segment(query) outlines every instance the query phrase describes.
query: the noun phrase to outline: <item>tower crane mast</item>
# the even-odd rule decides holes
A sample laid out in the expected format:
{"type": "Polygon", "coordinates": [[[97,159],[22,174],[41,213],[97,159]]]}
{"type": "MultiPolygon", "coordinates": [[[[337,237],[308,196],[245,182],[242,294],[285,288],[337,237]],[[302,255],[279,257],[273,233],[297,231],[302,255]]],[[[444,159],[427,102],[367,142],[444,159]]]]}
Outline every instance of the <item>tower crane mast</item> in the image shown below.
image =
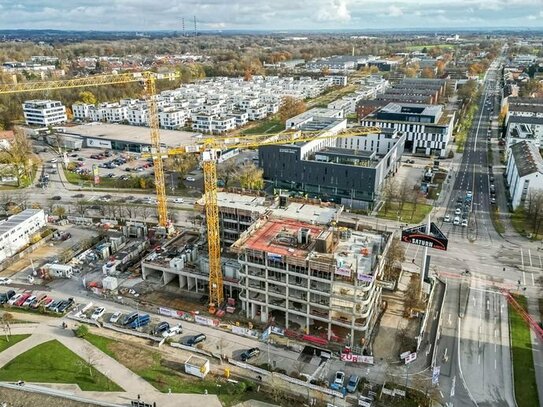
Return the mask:
{"type": "Polygon", "coordinates": [[[209,261],[209,298],[210,312],[213,312],[224,303],[223,276],[222,277],[218,202],[217,204],[217,161],[222,150],[234,148],[257,148],[262,146],[288,144],[330,139],[355,137],[380,132],[380,128],[374,127],[348,129],[335,133],[288,131],[274,135],[270,134],[209,137],[194,145],[183,146],[161,151],[158,110],[156,99],[156,75],[151,72],[102,75],[46,82],[26,82],[18,84],[0,84],[0,95],[28,92],[33,92],[123,84],[138,82],[143,83],[147,98],[151,144],[151,156],[154,164],[158,219],[159,226],[169,228],[163,164],[163,157],[194,153],[201,155],[204,177],[204,191],[209,261]]]}

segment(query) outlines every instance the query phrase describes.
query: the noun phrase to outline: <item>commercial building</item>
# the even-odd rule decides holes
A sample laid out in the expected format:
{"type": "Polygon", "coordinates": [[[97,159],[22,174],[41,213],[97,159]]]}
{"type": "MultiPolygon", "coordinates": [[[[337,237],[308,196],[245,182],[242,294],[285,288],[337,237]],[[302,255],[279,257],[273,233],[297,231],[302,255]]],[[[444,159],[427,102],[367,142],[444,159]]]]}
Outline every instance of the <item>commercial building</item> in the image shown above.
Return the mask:
{"type": "MultiPolygon", "coordinates": [[[[371,208],[376,200],[386,177],[395,173],[399,167],[406,136],[391,129],[386,129],[378,134],[374,134],[322,140],[317,139],[311,142],[285,145],[264,146],[259,148],[259,165],[264,171],[264,178],[272,183],[274,187],[298,191],[323,199],[339,203],[349,208],[366,209],[371,208]]],[[[313,126],[317,122],[308,122],[313,126]]],[[[308,126],[301,130],[310,130],[308,126]]],[[[356,132],[355,128],[348,130],[356,132]]]]}
{"type": "Polygon", "coordinates": [[[27,209],[0,222],[0,262],[1,262],[17,253],[31,243],[31,238],[38,233],[46,226],[46,219],[44,211],[40,209],[27,209]]]}
{"type": "Polygon", "coordinates": [[[531,194],[543,191],[543,160],[539,151],[535,144],[525,141],[521,141],[511,146],[506,169],[506,180],[509,190],[513,209],[526,205],[530,198],[531,194]]]}
{"type": "MultiPolygon", "coordinates": [[[[91,123],[89,124],[67,127],[57,129],[57,134],[48,137],[50,144],[54,145],[68,143],[70,146],[107,149],[119,151],[138,153],[150,151],[151,145],[150,130],[144,127],[115,124],[91,123]]],[[[196,144],[201,135],[194,133],[184,131],[170,130],[161,130],[160,134],[162,145],[165,148],[196,144]]]]}
{"type": "Polygon", "coordinates": [[[61,124],[67,122],[66,108],[60,101],[46,100],[31,100],[25,101],[22,105],[25,119],[27,125],[40,126],[44,127],[48,126],[61,124]]]}
{"type": "Polygon", "coordinates": [[[446,157],[448,152],[448,144],[452,135],[455,113],[444,111],[442,105],[430,105],[403,103],[390,103],[361,119],[361,126],[378,127],[382,129],[391,129],[400,132],[406,136],[405,143],[405,150],[415,154],[422,154],[427,156],[434,155],[442,157],[446,157]]]}
{"type": "Polygon", "coordinates": [[[340,110],[325,108],[313,108],[293,117],[286,120],[285,129],[299,129],[311,122],[316,121],[320,118],[331,119],[344,119],[344,111],[340,110]]]}
{"type": "Polygon", "coordinates": [[[305,339],[322,344],[333,342],[351,346],[368,344],[381,304],[381,289],[376,280],[382,275],[384,256],[390,241],[389,236],[335,229],[289,219],[262,219],[240,237],[230,250],[237,252],[240,265],[240,300],[246,317],[302,333],[305,339]]]}

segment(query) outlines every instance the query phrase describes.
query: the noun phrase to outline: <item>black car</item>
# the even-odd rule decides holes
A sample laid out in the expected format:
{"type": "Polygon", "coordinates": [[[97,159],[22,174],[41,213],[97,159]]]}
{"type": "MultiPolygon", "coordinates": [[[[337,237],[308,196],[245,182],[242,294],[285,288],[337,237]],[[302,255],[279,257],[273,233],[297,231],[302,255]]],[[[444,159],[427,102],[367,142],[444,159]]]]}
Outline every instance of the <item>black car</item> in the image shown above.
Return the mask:
{"type": "Polygon", "coordinates": [[[10,290],[5,293],[0,294],[0,304],[4,304],[8,301],[15,295],[15,291],[14,290],[10,290]]]}
{"type": "Polygon", "coordinates": [[[50,200],[54,200],[57,201],[62,199],[61,196],[54,196],[50,198],[52,199],[50,200]]]}
{"type": "Polygon", "coordinates": [[[257,348],[252,348],[245,351],[241,354],[241,360],[245,362],[246,361],[250,359],[259,355],[260,354],[260,350],[257,348]]]}
{"type": "Polygon", "coordinates": [[[157,336],[161,336],[163,332],[167,331],[170,327],[169,323],[164,321],[163,321],[158,324],[155,327],[152,332],[153,335],[157,336]]]}
{"type": "Polygon", "coordinates": [[[56,312],[60,313],[64,313],[66,311],[72,306],[74,302],[73,298],[69,298],[69,299],[64,301],[59,305],[57,306],[56,311],[56,312]]]}
{"type": "Polygon", "coordinates": [[[206,335],[202,334],[198,334],[188,339],[187,344],[189,346],[193,346],[206,340],[206,335]]]}

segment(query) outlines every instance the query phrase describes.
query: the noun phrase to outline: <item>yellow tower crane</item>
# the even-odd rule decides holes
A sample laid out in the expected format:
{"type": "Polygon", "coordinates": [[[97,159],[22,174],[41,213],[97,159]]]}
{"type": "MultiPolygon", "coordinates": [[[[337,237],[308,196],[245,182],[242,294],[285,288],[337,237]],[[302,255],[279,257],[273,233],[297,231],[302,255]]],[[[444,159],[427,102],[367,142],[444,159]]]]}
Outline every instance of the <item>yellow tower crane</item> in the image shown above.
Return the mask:
{"type": "Polygon", "coordinates": [[[156,75],[152,72],[142,72],[138,73],[129,73],[102,75],[54,81],[36,82],[27,82],[16,84],[0,84],[0,94],[11,94],[27,92],[34,92],[100,86],[123,84],[138,82],[143,83],[149,112],[149,121],[151,144],[151,157],[153,158],[157,204],[158,225],[168,230],[169,224],[167,213],[167,202],[164,177],[163,163],[160,158],[161,154],[161,145],[159,131],[159,125],[158,110],[156,100],[156,75]]]}
{"type": "Polygon", "coordinates": [[[162,152],[160,140],[158,110],[156,100],[156,75],[151,72],[141,72],[93,76],[87,77],[55,81],[37,82],[28,82],[17,84],[0,84],[0,94],[9,94],[101,86],[141,82],[145,87],[149,112],[149,122],[151,142],[151,156],[154,163],[156,192],[158,205],[158,222],[161,227],[168,228],[167,205],[162,158],[182,154],[195,153],[200,155],[203,163],[205,204],[209,262],[209,290],[210,312],[214,313],[217,307],[221,306],[224,301],[223,281],[220,258],[221,254],[220,249],[219,217],[217,199],[217,173],[216,162],[223,150],[235,148],[257,148],[262,146],[287,144],[355,137],[380,132],[380,128],[374,127],[347,129],[337,133],[332,133],[288,131],[275,135],[247,135],[216,137],[209,137],[194,145],[182,146],[162,152]]]}
{"type": "Polygon", "coordinates": [[[323,141],[360,136],[380,132],[380,128],[375,127],[346,129],[338,133],[287,131],[274,135],[267,134],[257,135],[218,136],[205,138],[199,144],[177,147],[166,151],[163,157],[191,153],[199,153],[202,159],[204,178],[204,192],[209,261],[209,312],[214,313],[216,307],[224,303],[223,281],[220,258],[220,242],[219,219],[217,199],[217,161],[222,151],[235,148],[242,149],[251,149],[271,145],[277,145],[308,142],[319,140],[323,141]]]}

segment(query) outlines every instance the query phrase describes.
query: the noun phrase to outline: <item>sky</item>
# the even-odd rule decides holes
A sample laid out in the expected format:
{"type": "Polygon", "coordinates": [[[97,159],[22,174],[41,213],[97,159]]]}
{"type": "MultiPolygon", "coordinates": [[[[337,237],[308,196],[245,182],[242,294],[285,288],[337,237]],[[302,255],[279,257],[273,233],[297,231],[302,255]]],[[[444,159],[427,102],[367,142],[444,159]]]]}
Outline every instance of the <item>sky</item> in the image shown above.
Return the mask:
{"type": "Polygon", "coordinates": [[[356,29],[469,28],[513,27],[543,28],[543,0],[317,0],[91,0],[0,0],[0,29],[53,29],[76,30],[120,30],[135,31],[168,30],[180,31],[184,17],[186,29],[193,29],[193,19],[196,15],[198,29],[299,30],[338,29],[356,29]]]}

